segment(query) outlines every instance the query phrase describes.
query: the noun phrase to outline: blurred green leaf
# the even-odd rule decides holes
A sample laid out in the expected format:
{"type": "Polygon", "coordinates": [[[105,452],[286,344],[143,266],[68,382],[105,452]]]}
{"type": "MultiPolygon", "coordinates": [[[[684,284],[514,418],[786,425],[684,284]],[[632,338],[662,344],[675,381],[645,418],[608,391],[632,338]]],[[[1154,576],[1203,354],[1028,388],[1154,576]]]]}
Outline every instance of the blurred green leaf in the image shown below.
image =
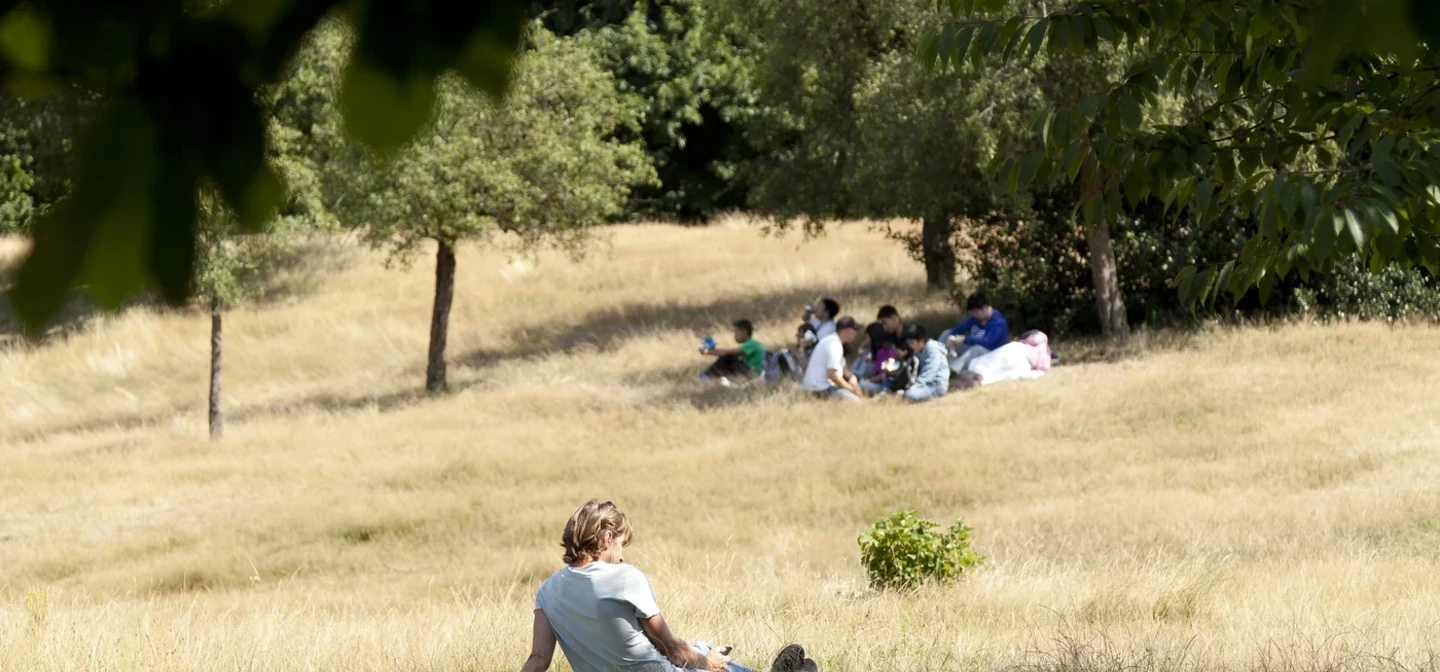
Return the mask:
{"type": "Polygon", "coordinates": [[[346,70],[340,101],[345,114],[348,130],[358,139],[381,152],[397,149],[411,139],[430,120],[436,93],[434,77],[429,73],[414,73],[402,81],[357,57],[346,70]]]}
{"type": "Polygon", "coordinates": [[[1416,30],[1432,47],[1440,47],[1440,4],[1432,0],[1408,0],[1410,18],[1416,30]]]}
{"type": "Polygon", "coordinates": [[[22,69],[34,72],[44,71],[49,65],[53,39],[52,25],[45,18],[26,5],[22,5],[6,13],[0,21],[0,50],[6,61],[22,69]]]}

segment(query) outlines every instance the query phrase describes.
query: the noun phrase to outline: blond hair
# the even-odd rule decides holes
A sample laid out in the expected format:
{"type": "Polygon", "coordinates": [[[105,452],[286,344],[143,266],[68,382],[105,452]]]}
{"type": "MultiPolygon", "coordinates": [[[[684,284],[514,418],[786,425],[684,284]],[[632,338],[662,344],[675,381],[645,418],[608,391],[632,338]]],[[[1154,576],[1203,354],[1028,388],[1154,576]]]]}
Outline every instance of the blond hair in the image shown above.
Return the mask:
{"type": "Polygon", "coordinates": [[[610,501],[591,500],[575,511],[569,519],[565,527],[561,545],[565,549],[564,562],[570,564],[597,560],[602,550],[602,534],[610,531],[623,546],[628,546],[633,537],[633,532],[627,516],[610,501]]]}

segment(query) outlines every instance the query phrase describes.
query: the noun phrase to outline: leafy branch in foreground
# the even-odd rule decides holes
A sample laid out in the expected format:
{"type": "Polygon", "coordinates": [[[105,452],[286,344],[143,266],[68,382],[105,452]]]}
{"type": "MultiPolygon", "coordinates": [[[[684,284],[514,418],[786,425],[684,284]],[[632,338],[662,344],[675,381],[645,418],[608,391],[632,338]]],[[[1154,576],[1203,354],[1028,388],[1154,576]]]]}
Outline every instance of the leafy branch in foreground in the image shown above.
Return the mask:
{"type": "Polygon", "coordinates": [[[430,119],[439,74],[453,69],[477,88],[498,96],[505,88],[524,19],[525,3],[500,0],[449,2],[302,0],[161,0],[143,3],[108,0],[0,0],[0,84],[7,94],[40,96],[63,86],[102,92],[107,103],[81,135],[77,172],[70,195],[33,225],[34,248],[9,292],[10,303],[33,331],[55,314],[72,286],[83,285],[105,306],[116,306],[129,295],[154,287],[172,304],[182,304],[194,292],[199,211],[197,186],[213,183],[247,232],[263,227],[283,198],[283,187],[266,159],[266,123],[257,97],[263,86],[276,83],[307,33],[327,14],[338,13],[357,28],[356,50],[346,66],[342,103],[349,129],[359,139],[382,151],[403,145],[430,119]]]}

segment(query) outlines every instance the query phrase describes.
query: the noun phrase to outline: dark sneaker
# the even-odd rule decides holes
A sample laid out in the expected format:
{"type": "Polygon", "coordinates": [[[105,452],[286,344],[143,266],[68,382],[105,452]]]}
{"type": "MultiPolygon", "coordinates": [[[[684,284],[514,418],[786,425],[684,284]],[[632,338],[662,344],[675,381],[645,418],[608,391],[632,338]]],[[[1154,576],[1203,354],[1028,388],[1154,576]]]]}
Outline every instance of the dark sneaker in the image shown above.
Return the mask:
{"type": "MultiPolygon", "coordinates": [[[[797,644],[790,644],[783,648],[775,659],[770,672],[800,672],[806,669],[805,665],[806,661],[804,648],[797,644]]],[[[808,669],[812,671],[815,669],[813,661],[808,661],[811,665],[808,669]]]]}

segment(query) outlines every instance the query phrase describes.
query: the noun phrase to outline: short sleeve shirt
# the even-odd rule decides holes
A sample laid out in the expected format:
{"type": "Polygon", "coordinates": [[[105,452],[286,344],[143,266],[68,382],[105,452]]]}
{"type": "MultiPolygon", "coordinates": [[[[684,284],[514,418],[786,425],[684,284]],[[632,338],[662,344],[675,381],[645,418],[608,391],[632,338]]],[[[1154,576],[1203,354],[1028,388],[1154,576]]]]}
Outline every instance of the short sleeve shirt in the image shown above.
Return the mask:
{"type": "Polygon", "coordinates": [[[765,368],[765,359],[767,352],[765,346],[757,340],[752,338],[741,344],[740,347],[741,355],[745,363],[750,370],[757,373],[762,372],[765,368]]]}
{"type": "Polygon", "coordinates": [[[654,646],[645,635],[638,621],[660,614],[648,579],[632,565],[596,562],[579,568],[563,567],[549,578],[537,593],[535,608],[543,612],[574,672],[674,672],[675,668],[654,646]]]}
{"type": "Polygon", "coordinates": [[[810,391],[827,391],[832,385],[829,379],[829,371],[834,370],[843,371],[845,367],[843,345],[838,335],[833,333],[820,339],[810,357],[803,380],[803,388],[810,391]]]}

